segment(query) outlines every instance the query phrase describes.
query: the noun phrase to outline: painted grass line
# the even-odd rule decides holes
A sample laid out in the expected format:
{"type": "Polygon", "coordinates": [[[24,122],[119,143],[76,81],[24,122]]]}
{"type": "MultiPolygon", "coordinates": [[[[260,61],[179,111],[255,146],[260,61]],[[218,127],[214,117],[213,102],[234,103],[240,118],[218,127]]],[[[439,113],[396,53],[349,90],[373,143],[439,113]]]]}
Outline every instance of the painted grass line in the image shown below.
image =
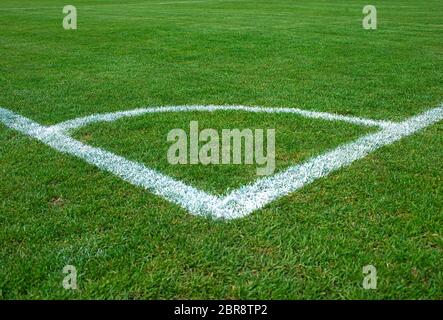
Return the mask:
{"type": "Polygon", "coordinates": [[[255,113],[283,113],[296,114],[304,117],[309,118],[333,121],[342,121],[354,124],[368,126],[376,126],[382,128],[388,128],[397,124],[394,122],[368,119],[357,117],[340,115],[331,113],[311,111],[295,108],[275,108],[255,107],[236,105],[238,106],[227,106],[207,105],[205,106],[197,105],[183,106],[172,106],[145,108],[100,114],[96,114],[67,121],[57,124],[51,127],[54,131],[67,132],[97,122],[111,122],[123,118],[140,116],[145,114],[154,113],[179,112],[191,112],[200,111],[204,112],[227,111],[239,111],[255,113]]]}
{"type": "MultiPolygon", "coordinates": [[[[234,219],[244,217],[268,204],[273,201],[291,193],[314,181],[351,164],[355,161],[363,158],[381,147],[391,144],[405,137],[413,134],[443,119],[443,105],[396,124],[391,123],[376,133],[370,134],[313,158],[302,164],[293,166],[282,172],[270,177],[260,179],[253,183],[237,189],[223,197],[218,197],[184,184],[145,166],[103,150],[86,145],[64,134],[64,130],[75,128],[97,121],[114,121],[123,117],[145,114],[147,109],[140,109],[81,118],[50,127],[42,126],[9,110],[0,108],[0,121],[10,128],[17,130],[42,142],[63,153],[74,155],[135,185],[140,186],[186,209],[194,215],[210,216],[215,218],[234,219]]],[[[282,108],[264,108],[237,106],[235,110],[240,110],[252,112],[286,112],[294,109],[282,108]]],[[[184,107],[151,108],[149,112],[180,111],[188,111],[193,107],[183,106],[184,107]]],[[[225,110],[233,110],[232,107],[220,106],[206,106],[206,111],[225,110]]],[[[300,114],[312,115],[312,111],[307,111],[300,114]]],[[[200,110],[202,106],[194,106],[200,110]]]]}
{"type": "Polygon", "coordinates": [[[186,209],[190,212],[197,215],[211,215],[218,217],[217,207],[220,206],[218,198],[196,189],[172,178],[162,174],[139,163],[128,160],[122,157],[98,148],[92,147],[63,134],[29,120],[6,109],[0,108],[0,122],[8,127],[38,140],[60,152],[77,157],[101,169],[109,172],[134,185],[142,187],[186,209]]]}
{"type": "MultiPolygon", "coordinates": [[[[355,161],[363,158],[369,154],[382,147],[393,143],[405,137],[413,134],[437,122],[443,120],[443,105],[437,108],[429,110],[419,115],[406,120],[397,125],[386,128],[376,133],[370,134],[358,139],[354,142],[348,143],[314,158],[300,165],[296,165],[287,169],[283,172],[270,177],[264,178],[250,185],[246,186],[234,191],[226,196],[223,200],[225,207],[231,208],[241,208],[243,217],[275,200],[293,192],[320,178],[325,177],[331,173],[349,165],[355,161]]],[[[235,218],[241,217],[238,214],[235,218]]]]}

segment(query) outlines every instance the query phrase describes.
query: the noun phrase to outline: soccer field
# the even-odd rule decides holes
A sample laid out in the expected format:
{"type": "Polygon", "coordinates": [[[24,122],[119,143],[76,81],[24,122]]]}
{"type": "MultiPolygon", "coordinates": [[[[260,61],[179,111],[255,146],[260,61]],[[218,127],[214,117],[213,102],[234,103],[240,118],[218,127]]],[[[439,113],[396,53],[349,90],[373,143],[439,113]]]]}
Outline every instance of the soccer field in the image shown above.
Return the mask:
{"type": "Polygon", "coordinates": [[[443,2],[439,0],[384,0],[371,3],[377,7],[377,30],[365,30],[362,26],[364,1],[290,0],[180,0],[77,0],[70,3],[77,8],[77,30],[63,29],[65,2],[53,0],[1,0],[0,11],[0,299],[443,299],[443,2]],[[179,128],[187,132],[195,120],[202,129],[275,129],[275,173],[258,177],[255,164],[171,164],[168,160],[168,131],[179,128]],[[63,288],[64,266],[77,268],[77,290],[63,288]],[[376,267],[377,289],[364,289],[364,266],[376,267]]]}

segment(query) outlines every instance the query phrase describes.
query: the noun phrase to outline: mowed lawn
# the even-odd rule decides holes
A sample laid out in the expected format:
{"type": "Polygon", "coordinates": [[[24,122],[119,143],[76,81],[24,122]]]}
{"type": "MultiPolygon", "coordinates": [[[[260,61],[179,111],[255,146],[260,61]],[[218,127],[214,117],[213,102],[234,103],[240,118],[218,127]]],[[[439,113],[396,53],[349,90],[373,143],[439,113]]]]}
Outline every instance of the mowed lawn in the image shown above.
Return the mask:
{"type": "MultiPolygon", "coordinates": [[[[0,299],[102,299],[236,298],[247,299],[443,299],[443,122],[379,150],[354,164],[276,201],[242,219],[225,221],[193,216],[183,209],[71,156],[65,155],[0,124],[0,299]],[[62,267],[69,264],[78,269],[78,290],[64,290],[62,267]],[[371,264],[377,268],[377,290],[363,290],[363,266],[371,264]]],[[[370,31],[362,29],[364,1],[291,0],[271,1],[78,0],[70,2],[78,9],[78,30],[65,31],[62,26],[64,1],[34,0],[2,0],[0,4],[0,106],[47,125],[91,114],[154,106],[178,105],[235,104],[270,107],[294,107],[378,119],[400,121],[443,103],[443,2],[414,0],[373,1],[378,11],[378,30],[370,31]]],[[[73,135],[78,139],[145,164],[211,193],[220,194],[255,180],[255,166],[170,166],[167,161],[167,131],[176,128],[188,128],[190,120],[198,120],[202,128],[276,128],[277,171],[352,140],[374,130],[349,124],[276,115],[270,116],[224,112],[211,115],[202,113],[154,115],[86,126],[73,135]]]]}

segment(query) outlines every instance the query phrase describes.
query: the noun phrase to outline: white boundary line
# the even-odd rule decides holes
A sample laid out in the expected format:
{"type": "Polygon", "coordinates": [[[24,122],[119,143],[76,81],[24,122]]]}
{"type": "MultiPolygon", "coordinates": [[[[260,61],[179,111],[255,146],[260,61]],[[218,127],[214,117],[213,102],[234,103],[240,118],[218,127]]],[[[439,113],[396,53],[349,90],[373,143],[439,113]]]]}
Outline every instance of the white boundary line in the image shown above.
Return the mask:
{"type": "Polygon", "coordinates": [[[7,109],[0,108],[0,122],[9,127],[32,137],[61,152],[76,156],[133,184],[144,188],[186,209],[194,215],[203,215],[218,218],[233,219],[243,217],[275,200],[295,191],[312,182],[354,162],[376,150],[417,132],[443,119],[443,105],[399,123],[380,121],[288,108],[269,108],[238,106],[179,106],[139,109],[128,111],[94,115],[87,117],[79,118],[48,127],[36,123],[7,109]],[[301,164],[290,167],[282,172],[270,177],[263,178],[233,191],[225,196],[218,197],[192,187],[138,163],[104,150],[86,145],[68,136],[67,131],[98,121],[113,121],[125,117],[131,117],[149,113],[164,112],[211,111],[233,110],[249,112],[282,113],[291,113],[313,118],[345,121],[357,124],[379,126],[382,130],[364,136],[353,142],[345,144],[301,164]]]}
{"type": "Polygon", "coordinates": [[[203,111],[207,112],[224,111],[240,111],[254,113],[283,113],[296,114],[308,118],[320,119],[332,121],[334,120],[348,122],[354,124],[368,126],[377,126],[381,128],[387,128],[397,124],[394,122],[359,118],[361,117],[346,116],[330,113],[305,110],[296,108],[274,108],[256,107],[237,105],[226,105],[222,106],[216,105],[186,105],[182,106],[171,106],[163,107],[141,108],[127,111],[123,111],[100,114],[96,114],[71,120],[57,124],[50,128],[65,133],[71,130],[76,129],[97,122],[111,122],[122,118],[140,116],[145,114],[154,113],[179,112],[199,112],[203,111]]]}

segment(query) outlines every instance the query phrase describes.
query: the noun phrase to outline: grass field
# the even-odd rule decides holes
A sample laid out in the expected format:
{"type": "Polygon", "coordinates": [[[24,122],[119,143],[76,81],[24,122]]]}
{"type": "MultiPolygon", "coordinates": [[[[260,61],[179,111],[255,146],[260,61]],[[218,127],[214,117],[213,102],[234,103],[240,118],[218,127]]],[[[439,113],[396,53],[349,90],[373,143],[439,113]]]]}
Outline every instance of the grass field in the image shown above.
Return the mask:
{"type": "MultiPolygon", "coordinates": [[[[214,298],[225,299],[443,299],[443,121],[388,146],[241,219],[227,221],[193,216],[182,208],[69,155],[65,155],[0,124],[0,299],[127,299],[214,298]],[[378,282],[376,291],[362,289],[363,266],[370,264],[377,267],[378,282]],[[62,268],[69,263],[78,269],[78,290],[64,290],[62,268]]],[[[378,12],[378,29],[370,31],[362,29],[364,1],[289,0],[273,1],[74,0],[78,13],[78,30],[63,30],[63,1],[43,0],[2,0],[0,4],[0,105],[46,126],[87,115],[154,106],[185,105],[242,105],[272,107],[292,107],[383,120],[400,121],[443,103],[443,1],[395,0],[374,1],[378,12]]],[[[166,160],[168,130],[188,127],[191,120],[198,120],[203,128],[276,128],[277,171],[358,138],[374,129],[345,123],[285,116],[228,112],[211,113],[161,114],[90,125],[74,132],[77,139],[145,164],[206,191],[219,195],[256,179],[254,166],[170,166],[166,160]]]]}

